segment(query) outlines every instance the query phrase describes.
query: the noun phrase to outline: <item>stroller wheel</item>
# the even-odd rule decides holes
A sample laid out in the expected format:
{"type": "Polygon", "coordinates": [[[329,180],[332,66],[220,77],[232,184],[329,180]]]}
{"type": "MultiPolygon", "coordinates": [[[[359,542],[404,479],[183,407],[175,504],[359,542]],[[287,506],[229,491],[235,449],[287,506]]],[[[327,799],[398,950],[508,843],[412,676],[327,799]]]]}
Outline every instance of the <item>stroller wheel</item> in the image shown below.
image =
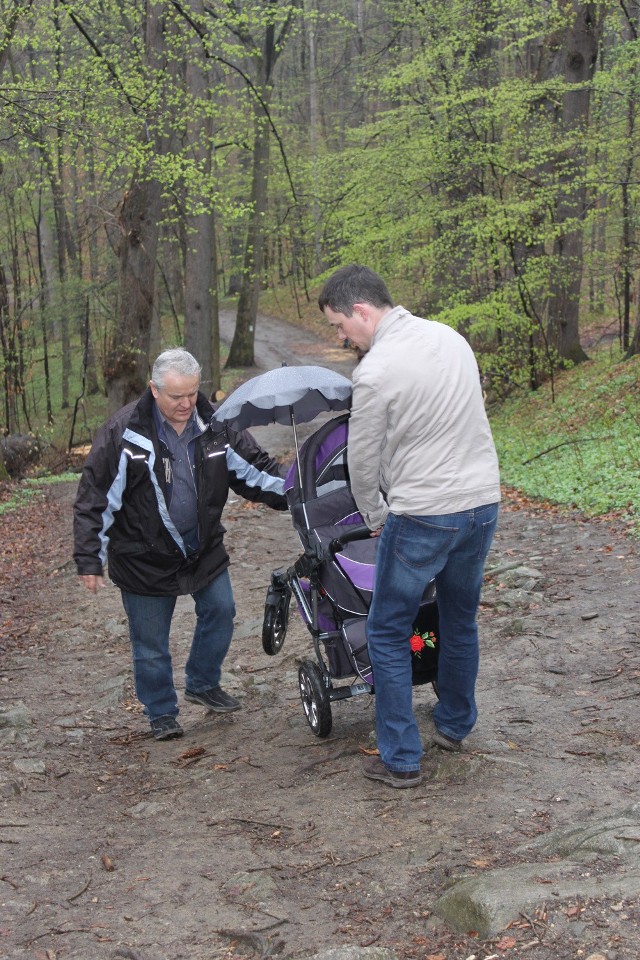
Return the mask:
{"type": "Polygon", "coordinates": [[[299,668],[299,688],[303,709],[307,720],[314,734],[319,737],[326,737],[330,733],[332,725],[331,707],[328,692],[323,680],[321,671],[317,664],[310,660],[304,660],[299,668]]]}
{"type": "Polygon", "coordinates": [[[290,589],[285,592],[279,594],[275,603],[269,602],[265,605],[262,634],[262,644],[264,652],[270,656],[276,655],[284,644],[288,623],[289,607],[291,596],[290,589]]]}

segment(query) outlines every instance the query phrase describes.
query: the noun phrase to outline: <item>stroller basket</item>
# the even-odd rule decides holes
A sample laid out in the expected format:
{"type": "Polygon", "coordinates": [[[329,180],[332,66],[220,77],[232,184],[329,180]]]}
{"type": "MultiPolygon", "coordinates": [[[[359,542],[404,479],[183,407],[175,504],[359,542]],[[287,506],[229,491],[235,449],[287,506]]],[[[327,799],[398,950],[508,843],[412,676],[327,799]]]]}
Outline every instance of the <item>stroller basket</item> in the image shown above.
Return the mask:
{"type": "MultiPolygon", "coordinates": [[[[305,658],[299,666],[299,687],[304,713],[313,733],[321,737],[328,736],[332,726],[331,703],[361,694],[375,694],[375,680],[368,653],[366,636],[367,618],[373,593],[378,539],[371,536],[359,513],[350,489],[347,462],[348,414],[342,414],[321,426],[301,447],[298,460],[289,471],[285,485],[294,527],[301,541],[303,553],[288,570],[273,571],[266,598],[262,637],[263,648],[268,655],[278,654],[285,640],[292,594],[313,642],[315,660],[305,658]]],[[[438,614],[434,583],[428,586],[414,626],[414,636],[406,640],[411,654],[413,685],[431,683],[437,693],[438,614]]]]}

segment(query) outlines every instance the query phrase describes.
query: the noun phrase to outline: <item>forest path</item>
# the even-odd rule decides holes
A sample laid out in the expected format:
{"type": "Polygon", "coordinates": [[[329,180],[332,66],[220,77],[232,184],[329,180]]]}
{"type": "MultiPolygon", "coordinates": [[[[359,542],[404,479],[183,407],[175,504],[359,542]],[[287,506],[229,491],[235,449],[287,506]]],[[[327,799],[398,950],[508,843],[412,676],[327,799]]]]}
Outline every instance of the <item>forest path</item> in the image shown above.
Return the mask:
{"type": "MultiPolygon", "coordinates": [[[[459,756],[426,748],[424,784],[416,790],[394,791],[361,777],[361,758],[372,743],[375,698],[362,696],[333,705],[333,731],[325,741],[313,737],[302,712],[297,685],[298,660],[313,656],[309,635],[295,612],[282,652],[266,657],[260,639],[265,594],[271,570],[293,563],[300,548],[288,516],[231,497],[225,515],[237,611],[235,635],[223,682],[244,701],[241,712],[220,718],[180,699],[184,740],[154,742],[132,692],[129,644],[119,592],[111,585],[94,597],[80,587],[70,560],[73,482],[48,487],[41,498],[0,518],[0,677],[3,700],[0,710],[0,959],[5,960],[205,960],[309,956],[340,947],[334,958],[466,960],[500,956],[517,960],[566,960],[599,956],[611,960],[636,960],[640,956],[637,794],[640,715],[640,562],[638,546],[615,527],[506,498],[490,559],[480,618],[482,661],[478,687],[479,723],[459,756]]],[[[256,342],[311,362],[350,363],[349,353],[268,318],[256,342]]],[[[178,691],[193,624],[191,601],[179,599],[172,634],[178,691]]],[[[287,428],[264,427],[259,438],[272,453],[290,456],[291,436],[287,428]]],[[[433,690],[415,688],[416,713],[427,745],[433,690]]]]}

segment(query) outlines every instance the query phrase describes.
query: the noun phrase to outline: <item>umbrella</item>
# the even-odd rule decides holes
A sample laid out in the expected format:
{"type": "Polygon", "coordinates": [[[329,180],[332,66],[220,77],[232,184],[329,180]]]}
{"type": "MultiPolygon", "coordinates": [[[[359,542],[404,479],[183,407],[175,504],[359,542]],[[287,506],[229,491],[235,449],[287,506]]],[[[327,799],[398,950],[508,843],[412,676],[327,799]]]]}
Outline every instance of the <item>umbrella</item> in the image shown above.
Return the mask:
{"type": "Polygon", "coordinates": [[[280,366],[250,379],[239,387],[216,409],[213,420],[237,430],[274,423],[292,424],[299,477],[300,463],[296,424],[311,421],[321,412],[348,409],[351,401],[352,385],[350,380],[332,370],[316,365],[291,366],[280,366]]]}
{"type": "Polygon", "coordinates": [[[312,421],[320,412],[349,409],[352,385],[346,377],[322,366],[283,366],[252,378],[236,389],[218,408],[214,416],[215,421],[239,430],[254,426],[266,425],[271,423],[292,424],[312,421]]]}

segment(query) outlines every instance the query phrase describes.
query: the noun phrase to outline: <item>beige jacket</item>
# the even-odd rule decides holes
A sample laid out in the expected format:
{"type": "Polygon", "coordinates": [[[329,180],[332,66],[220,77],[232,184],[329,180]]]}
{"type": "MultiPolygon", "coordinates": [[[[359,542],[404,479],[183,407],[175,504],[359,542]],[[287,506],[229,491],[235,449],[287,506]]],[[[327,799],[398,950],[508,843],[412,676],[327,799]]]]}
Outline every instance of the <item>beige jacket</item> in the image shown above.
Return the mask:
{"type": "Polygon", "coordinates": [[[472,350],[463,336],[444,324],[415,317],[398,305],[380,320],[373,337],[371,348],[354,371],[352,411],[349,426],[348,460],[352,490],[359,509],[371,530],[382,526],[388,513],[424,516],[454,513],[501,500],[498,461],[488,420],[485,412],[478,367],[472,350]]]}

